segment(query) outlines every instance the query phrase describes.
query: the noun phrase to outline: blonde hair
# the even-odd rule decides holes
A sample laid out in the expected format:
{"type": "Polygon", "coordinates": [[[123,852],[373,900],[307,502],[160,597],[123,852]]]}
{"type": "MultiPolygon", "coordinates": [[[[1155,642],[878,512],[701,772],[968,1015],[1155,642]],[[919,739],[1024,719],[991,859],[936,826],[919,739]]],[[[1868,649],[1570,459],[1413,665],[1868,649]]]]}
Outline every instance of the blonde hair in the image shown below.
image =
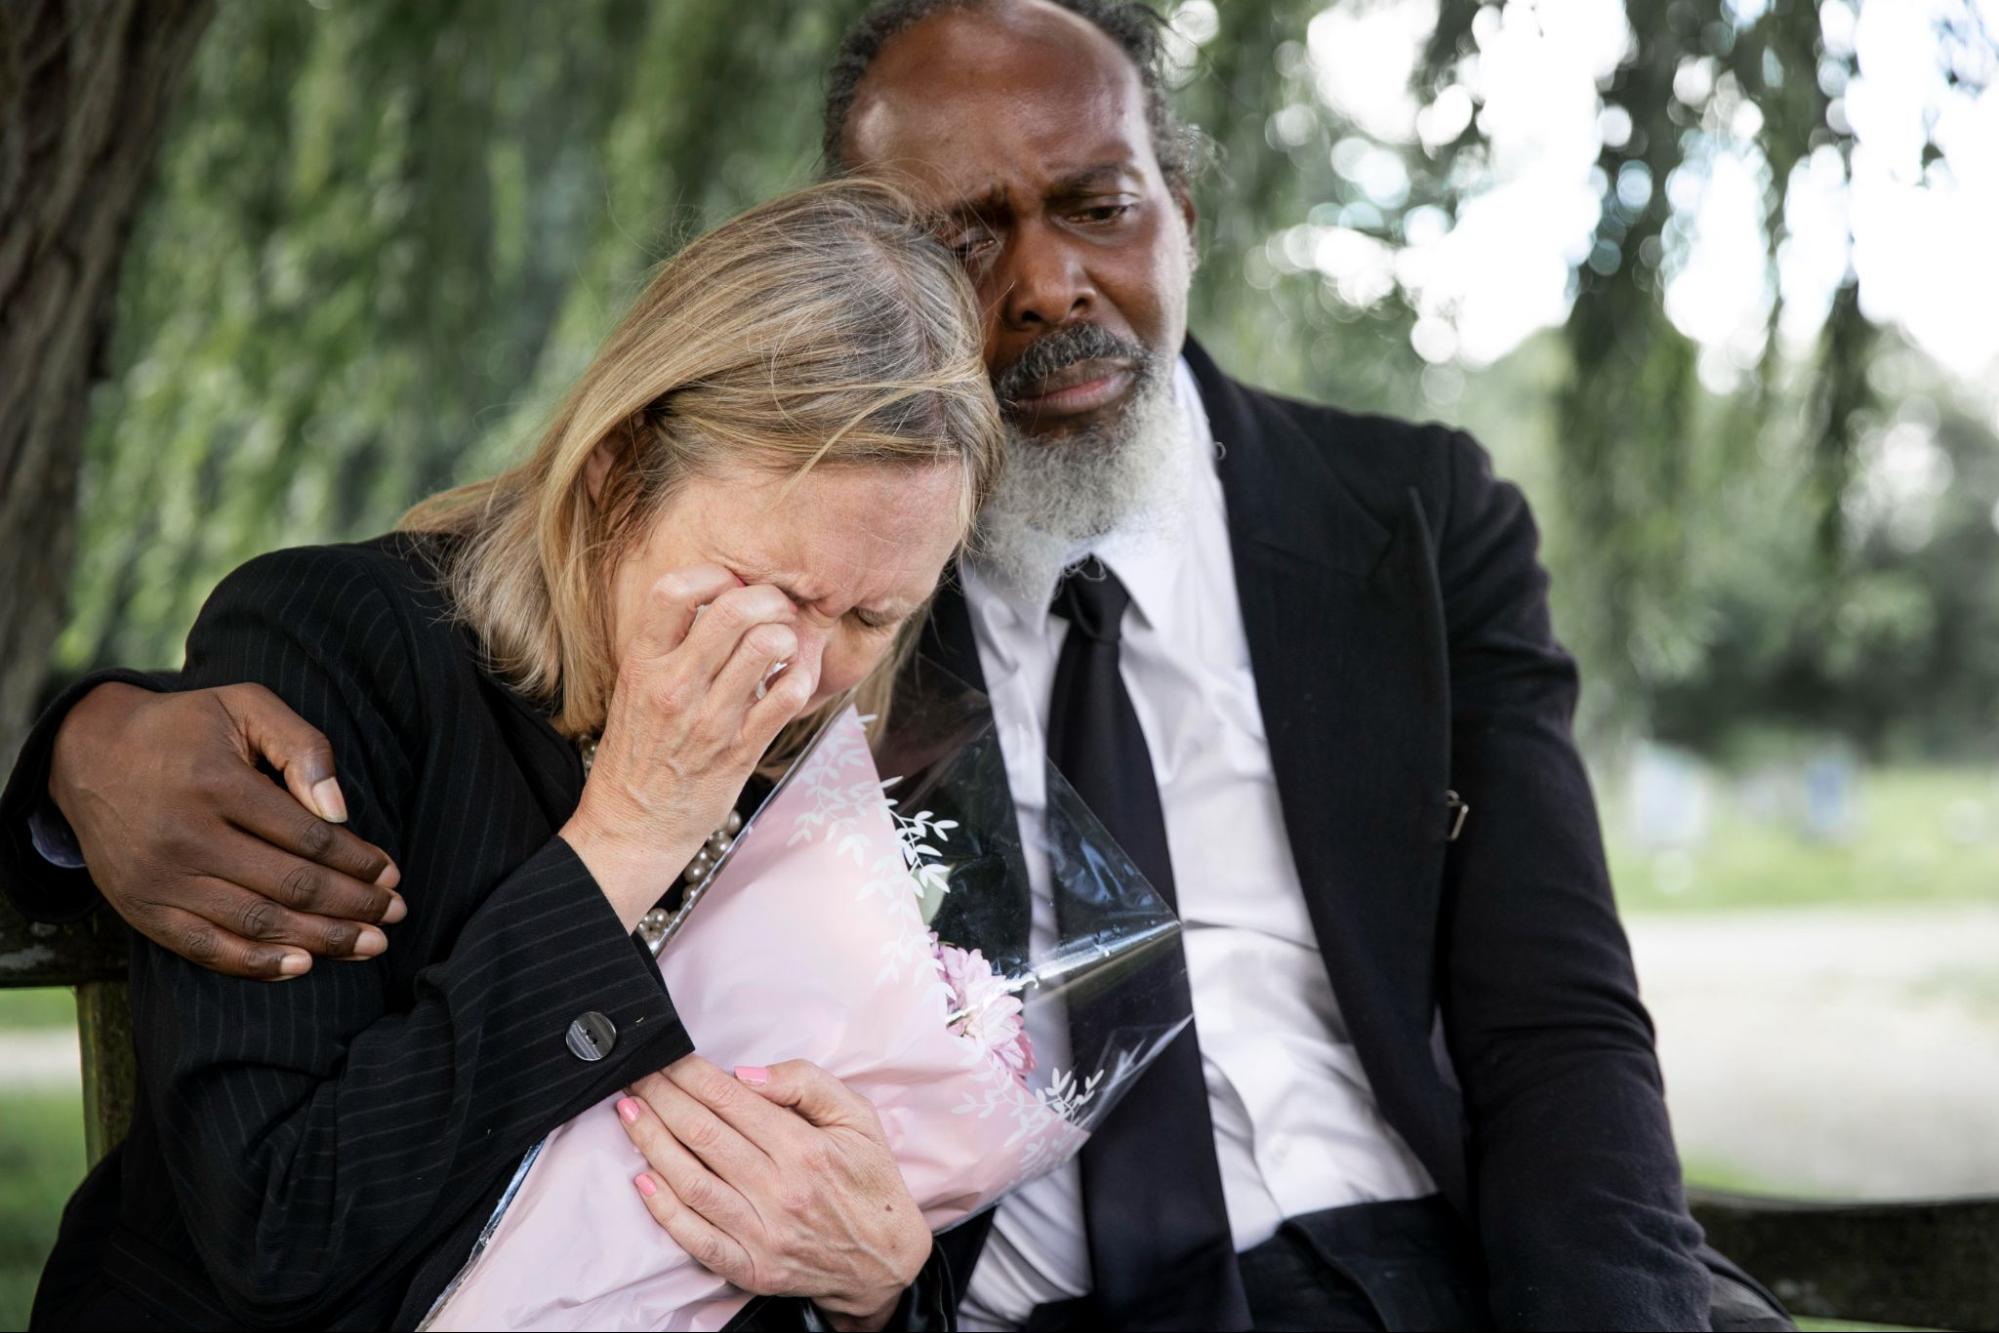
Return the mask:
{"type": "MultiPolygon", "coordinates": [[[[919,466],[956,462],[964,471],[959,517],[965,533],[999,472],[1004,436],[982,355],[979,306],[960,265],[905,193],[881,180],[843,178],[773,199],[701,236],[663,264],[571,390],[526,461],[503,474],[425,499],[403,516],[402,530],[450,535],[446,574],[456,612],[475,630],[496,672],[552,711],[557,729],[574,738],[601,731],[617,674],[608,607],[611,571],[647,534],[661,506],[684,481],[742,464],[798,476],[819,463],[919,466]],[[617,456],[594,499],[585,476],[590,457],[606,441],[617,456]]],[[[895,672],[920,632],[920,614],[904,627],[895,648],[854,694],[862,713],[886,714],[895,672]]],[[[795,722],[772,752],[791,749],[825,710],[795,722]]]]}

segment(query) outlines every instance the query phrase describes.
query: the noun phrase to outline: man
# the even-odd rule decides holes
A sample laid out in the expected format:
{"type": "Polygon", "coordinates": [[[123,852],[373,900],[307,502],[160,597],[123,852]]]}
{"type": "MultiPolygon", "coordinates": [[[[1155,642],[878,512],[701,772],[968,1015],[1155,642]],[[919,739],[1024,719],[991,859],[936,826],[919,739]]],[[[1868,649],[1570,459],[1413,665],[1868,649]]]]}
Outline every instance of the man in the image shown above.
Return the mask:
{"type": "MultiPolygon", "coordinates": [[[[1194,214],[1187,138],[1165,102],[1150,12],[1119,0],[890,0],[855,26],[831,71],[826,126],[830,164],[899,174],[938,208],[988,307],[987,355],[1013,428],[1008,477],[984,520],[982,552],[938,598],[926,647],[991,695],[1023,828],[1040,822],[1039,762],[1049,754],[1182,913],[1194,1022],[1095,1137],[1080,1162],[939,1241],[970,1327],[1067,1328],[1788,1327],[1772,1301],[1709,1250],[1686,1212],[1652,1041],[1609,890],[1591,796],[1568,730],[1576,675],[1551,633],[1531,516],[1467,436],[1283,400],[1237,384],[1185,336],[1194,214]]],[[[342,831],[338,783],[319,737],[260,693],[147,696],[126,682],[60,699],[29,745],[1,812],[8,884],[43,916],[81,909],[95,879],[122,915],[166,946],[249,976],[296,974],[309,957],[379,954],[398,915],[388,858],[342,831]],[[317,821],[245,768],[262,755],[317,821]],[[106,812],[147,807],[159,812],[147,828],[114,828],[106,812]]]]}

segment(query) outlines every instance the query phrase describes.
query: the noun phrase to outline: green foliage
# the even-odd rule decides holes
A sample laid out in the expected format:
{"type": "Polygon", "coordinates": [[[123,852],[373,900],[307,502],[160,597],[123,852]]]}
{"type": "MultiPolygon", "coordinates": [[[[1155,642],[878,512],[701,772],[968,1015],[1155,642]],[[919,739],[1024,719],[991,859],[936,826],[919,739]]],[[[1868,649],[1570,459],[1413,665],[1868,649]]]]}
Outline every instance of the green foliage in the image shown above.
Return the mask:
{"type": "Polygon", "coordinates": [[[1707,504],[1709,541],[1689,559],[1690,598],[1699,608],[1703,653],[1698,670],[1653,690],[1650,705],[1652,729],[1663,738],[1710,753],[1728,751],[1732,739],[1773,732],[1837,734],[1876,757],[1934,756],[1987,762],[1999,747],[1999,582],[1990,577],[1999,548],[1999,451],[1988,428],[1957,409],[1918,356],[1894,348],[1875,356],[1871,379],[1892,389],[1894,415],[1872,419],[1856,460],[1878,475],[1865,485],[1847,487],[1833,560],[1822,550],[1823,526],[1772,517],[1810,515],[1817,478],[1806,459],[1762,452],[1738,467],[1707,504]]]}
{"type": "MultiPolygon", "coordinates": [[[[111,374],[94,405],[74,606],[58,665],[170,664],[201,599],[226,570],[261,549],[379,532],[418,496],[508,463],[651,264],[679,237],[817,172],[819,70],[860,0],[798,5],[782,0],[440,0],[433,4],[224,5],[200,51],[124,274],[111,374]]],[[[1846,528],[1868,449],[1900,409],[1872,369],[1903,351],[1866,321],[1849,284],[1807,363],[1764,354],[1726,398],[1702,387],[1696,350],[1663,313],[1664,280],[1687,240],[1664,187],[1676,170],[1699,165],[1745,100],[1756,107],[1769,251],[1783,242],[1789,172],[1815,148],[1851,146],[1828,118],[1826,50],[1813,4],[1774,0],[1740,23],[1732,0],[1628,0],[1635,39],[1601,93],[1631,118],[1630,136],[1602,150],[1602,212],[1567,323],[1480,372],[1428,363],[1411,349],[1415,313],[1399,290],[1359,302],[1307,266],[1273,262],[1288,229],[1335,224],[1399,248],[1415,209],[1457,213],[1487,166],[1476,119],[1448,145],[1389,145],[1408,169],[1406,198],[1376,200],[1334,167],[1334,147],[1358,131],[1318,98],[1305,34],[1328,0],[1217,5],[1209,37],[1173,42],[1181,110],[1214,138],[1216,163],[1197,185],[1202,251],[1192,326],[1226,364],[1265,384],[1367,410],[1448,415],[1477,432],[1536,502],[1556,580],[1557,622],[1584,662],[1589,719],[1663,727],[1704,746],[1741,720],[1844,730],[1877,747],[1990,738],[1993,597],[1968,571],[1999,553],[1979,489],[1936,526],[1937,549],[1887,545],[1846,528]],[[1675,83],[1690,61],[1709,71],[1705,93],[1684,100],[1675,83]],[[1652,189],[1620,192],[1622,173],[1641,170],[1652,189]]],[[[1416,74],[1416,93],[1431,99],[1457,80],[1497,6],[1445,2],[1416,74]]],[[[1949,411],[1966,481],[1996,449],[1990,431],[1949,411]]]]}
{"type": "Polygon", "coordinates": [[[123,279],[113,376],[94,405],[74,618],[58,651],[63,662],[169,662],[201,599],[226,570],[261,549],[379,532],[420,495],[494,468],[512,455],[670,238],[813,174],[818,64],[854,5],[674,4],[595,0],[555,5],[510,0],[501,4],[223,6],[199,54],[123,279]]]}
{"type": "MultiPolygon", "coordinates": [[[[1747,101],[1757,113],[1748,145],[1765,172],[1763,225],[1770,273],[1786,236],[1784,207],[1792,171],[1815,147],[1828,146],[1850,159],[1854,136],[1829,122],[1826,85],[1852,75],[1853,55],[1827,50],[1816,4],[1790,0],[1749,7],[1734,0],[1627,0],[1625,10],[1635,38],[1601,95],[1630,118],[1622,140],[1606,136],[1599,158],[1601,211],[1589,258],[1575,269],[1574,304],[1563,332],[1571,373],[1559,392],[1553,446],[1562,485],[1560,517],[1572,545],[1557,603],[1575,647],[1594,670],[1596,696],[1648,701],[1655,690],[1699,678],[1706,654],[1708,618],[1693,577],[1701,546],[1732,535],[1712,521],[1728,488],[1771,449],[1796,455],[1812,482],[1792,497],[1799,519],[1816,523],[1822,555],[1839,550],[1841,506],[1863,417],[1871,402],[1865,370],[1875,330],[1860,314],[1851,277],[1835,298],[1816,360],[1801,387],[1786,395],[1770,391],[1782,360],[1764,353],[1757,380],[1725,406],[1707,402],[1696,376],[1696,347],[1666,319],[1664,286],[1687,234],[1668,197],[1671,178],[1739,135],[1735,109],[1747,101]],[[1706,73],[1682,83],[1690,67],[1706,73]]],[[[1426,79],[1434,90],[1447,85],[1461,61],[1476,58],[1476,4],[1448,4],[1426,52],[1426,79]]],[[[1471,130],[1439,156],[1446,173],[1480,150],[1471,130]]]]}
{"type": "Polygon", "coordinates": [[[80,1090],[63,1092],[8,1093],[0,1098],[0,1328],[24,1328],[41,1269],[52,1245],[61,1211],[85,1167],[80,1090]]]}
{"type": "Polygon", "coordinates": [[[0,990],[0,1031],[14,1031],[28,1029],[73,1029],[77,1020],[76,996],[70,987],[0,990]]]}

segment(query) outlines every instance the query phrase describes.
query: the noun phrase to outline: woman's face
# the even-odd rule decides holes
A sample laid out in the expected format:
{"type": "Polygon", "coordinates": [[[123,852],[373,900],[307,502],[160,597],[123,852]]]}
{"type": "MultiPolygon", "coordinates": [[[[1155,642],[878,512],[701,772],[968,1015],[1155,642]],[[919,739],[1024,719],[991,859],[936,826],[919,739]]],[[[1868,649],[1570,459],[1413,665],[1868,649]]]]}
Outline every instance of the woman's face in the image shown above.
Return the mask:
{"type": "Polygon", "coordinates": [[[700,565],[720,566],[748,585],[771,584],[791,599],[799,663],[819,665],[814,706],[853,688],[889,652],[902,625],[922,608],[961,538],[963,467],[949,462],[921,466],[819,465],[800,478],[746,469],[689,481],[662,507],[646,540],[622,561],[613,578],[613,642],[621,662],[644,614],[647,590],[669,571],[700,565]]]}

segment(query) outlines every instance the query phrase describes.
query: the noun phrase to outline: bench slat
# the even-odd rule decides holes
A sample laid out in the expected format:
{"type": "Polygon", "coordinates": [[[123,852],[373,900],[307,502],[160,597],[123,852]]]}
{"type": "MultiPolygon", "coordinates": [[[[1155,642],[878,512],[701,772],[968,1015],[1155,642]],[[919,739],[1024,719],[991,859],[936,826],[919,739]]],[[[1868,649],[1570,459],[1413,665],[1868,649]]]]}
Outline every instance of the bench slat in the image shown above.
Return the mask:
{"type": "Polygon", "coordinates": [[[127,973],[130,936],[122,921],[108,911],[96,911],[83,921],[59,926],[28,922],[0,898],[0,989],[67,986],[76,988],[87,1160],[93,1166],[128,1132],[136,1091],[136,1069],[127,973]]]}
{"type": "Polygon", "coordinates": [[[78,1018],[82,1060],[85,1144],[88,1163],[93,1166],[124,1138],[130,1127],[137,1093],[135,1048],[128,983],[122,979],[114,981],[94,981],[77,986],[78,1018]]]}
{"type": "Polygon", "coordinates": [[[1715,1247],[1764,1282],[1798,1315],[1947,1329],[1999,1329],[1999,1196],[1910,1201],[1839,1203],[1800,1201],[1695,1189],[1688,1192],[1693,1212],[1715,1247]]]}
{"type": "Polygon", "coordinates": [[[0,897],[0,989],[79,985],[91,982],[125,979],[127,971],[129,935],[122,921],[109,911],[95,911],[83,921],[62,925],[30,923],[0,897]]]}

